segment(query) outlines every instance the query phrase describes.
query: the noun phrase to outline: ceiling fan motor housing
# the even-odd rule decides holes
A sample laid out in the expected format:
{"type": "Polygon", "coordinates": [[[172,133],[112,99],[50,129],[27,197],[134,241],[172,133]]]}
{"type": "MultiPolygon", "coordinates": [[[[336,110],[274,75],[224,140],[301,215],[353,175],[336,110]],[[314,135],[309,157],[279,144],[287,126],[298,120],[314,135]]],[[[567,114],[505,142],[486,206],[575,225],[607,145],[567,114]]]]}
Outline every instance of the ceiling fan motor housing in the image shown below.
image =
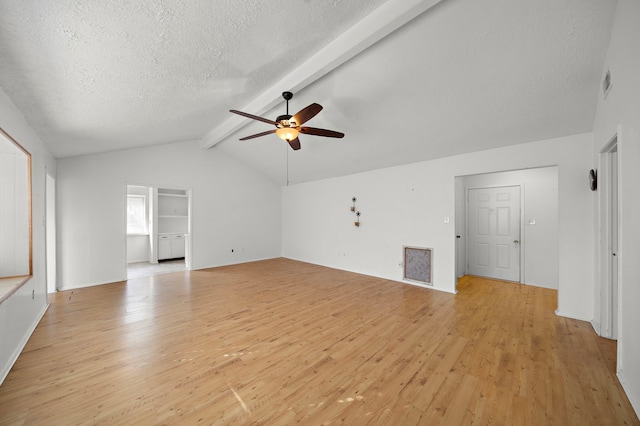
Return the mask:
{"type": "Polygon", "coordinates": [[[280,126],[284,126],[285,127],[290,126],[294,126],[295,128],[295,123],[290,121],[290,120],[293,116],[286,114],[285,115],[281,115],[277,117],[275,121],[279,123],[280,126]]]}

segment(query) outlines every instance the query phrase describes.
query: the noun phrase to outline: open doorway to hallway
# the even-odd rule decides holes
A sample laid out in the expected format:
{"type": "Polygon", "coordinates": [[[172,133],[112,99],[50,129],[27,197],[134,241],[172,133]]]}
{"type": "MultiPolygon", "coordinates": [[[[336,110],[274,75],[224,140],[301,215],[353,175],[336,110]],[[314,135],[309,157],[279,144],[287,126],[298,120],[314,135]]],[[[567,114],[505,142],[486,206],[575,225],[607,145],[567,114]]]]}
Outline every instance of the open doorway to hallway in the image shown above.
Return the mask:
{"type": "Polygon", "coordinates": [[[126,246],[126,275],[128,279],[150,276],[179,271],[189,270],[191,253],[190,236],[191,223],[190,219],[191,191],[186,189],[167,188],[139,185],[127,185],[126,194],[127,241],[126,246]]]}
{"type": "Polygon", "coordinates": [[[168,273],[183,271],[187,270],[185,260],[183,257],[178,259],[164,260],[154,264],[147,261],[139,262],[129,263],[127,267],[127,280],[157,275],[168,273]]]}
{"type": "Polygon", "coordinates": [[[559,272],[558,227],[558,171],[556,166],[501,172],[456,177],[456,274],[458,278],[468,274],[508,280],[558,290],[559,272]],[[496,276],[482,272],[494,270],[501,272],[508,270],[514,273],[508,276],[496,276]],[[486,205],[476,202],[479,198],[490,199],[493,193],[495,205],[486,205]],[[484,241],[492,229],[497,236],[494,240],[484,241]],[[478,263],[492,265],[492,268],[476,267],[478,263]],[[471,207],[480,211],[470,212],[471,207]]]}

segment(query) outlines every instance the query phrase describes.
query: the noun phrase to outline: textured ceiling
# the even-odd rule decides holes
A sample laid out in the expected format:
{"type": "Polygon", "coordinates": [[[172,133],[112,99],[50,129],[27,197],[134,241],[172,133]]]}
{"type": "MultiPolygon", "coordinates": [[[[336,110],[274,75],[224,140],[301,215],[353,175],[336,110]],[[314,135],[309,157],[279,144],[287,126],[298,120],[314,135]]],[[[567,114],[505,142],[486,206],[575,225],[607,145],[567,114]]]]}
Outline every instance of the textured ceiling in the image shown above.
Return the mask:
{"type": "MultiPolygon", "coordinates": [[[[302,136],[302,150],[294,152],[273,135],[242,142],[237,138],[271,128],[265,123],[251,122],[211,148],[230,154],[284,185],[289,162],[289,181],[295,183],[461,153],[591,131],[615,3],[611,0],[444,0],[388,36],[309,85],[298,88],[289,108],[294,112],[315,101],[325,107],[308,125],[345,132],[342,140],[302,136]]],[[[272,118],[284,112],[284,103],[262,102],[261,108],[247,110],[263,93],[292,89],[274,86],[316,57],[318,52],[337,38],[363,26],[358,24],[385,7],[424,2],[418,0],[294,2],[281,0],[245,1],[114,0],[103,2],[61,0],[54,2],[0,0],[0,84],[55,156],[61,157],[188,140],[204,140],[229,120],[229,109],[238,109],[272,118]]],[[[366,23],[364,31],[374,34],[377,21],[366,23]]]]}
{"type": "Polygon", "coordinates": [[[61,157],[200,138],[226,117],[230,105],[245,105],[254,96],[371,11],[382,1],[304,1],[292,2],[284,0],[255,1],[207,0],[59,0],[47,2],[36,0],[0,0],[0,85],[24,114],[55,156],[61,157]]]}

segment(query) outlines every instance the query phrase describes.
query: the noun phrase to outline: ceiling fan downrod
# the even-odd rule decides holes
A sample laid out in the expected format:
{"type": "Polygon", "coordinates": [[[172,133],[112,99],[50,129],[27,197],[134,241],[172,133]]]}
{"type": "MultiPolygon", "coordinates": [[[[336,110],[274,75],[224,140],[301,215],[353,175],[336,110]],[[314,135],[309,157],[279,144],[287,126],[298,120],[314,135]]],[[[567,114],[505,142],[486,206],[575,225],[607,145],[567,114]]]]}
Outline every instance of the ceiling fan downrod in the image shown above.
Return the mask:
{"type": "Polygon", "coordinates": [[[282,97],[285,99],[286,103],[286,115],[289,115],[288,108],[288,103],[291,98],[292,100],[293,94],[294,93],[287,91],[286,91],[282,93],[282,97]]]}

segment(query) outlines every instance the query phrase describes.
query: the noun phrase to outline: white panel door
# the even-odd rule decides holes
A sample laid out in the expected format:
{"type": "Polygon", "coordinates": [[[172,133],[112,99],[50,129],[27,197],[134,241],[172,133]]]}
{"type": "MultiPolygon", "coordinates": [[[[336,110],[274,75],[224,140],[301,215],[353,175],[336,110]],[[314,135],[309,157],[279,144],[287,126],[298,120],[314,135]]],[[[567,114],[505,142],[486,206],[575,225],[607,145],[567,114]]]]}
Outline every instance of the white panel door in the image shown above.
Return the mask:
{"type": "Polygon", "coordinates": [[[520,186],[509,186],[505,187],[474,189],[470,189],[468,193],[468,231],[467,246],[468,274],[519,282],[520,278],[520,186]]]}

